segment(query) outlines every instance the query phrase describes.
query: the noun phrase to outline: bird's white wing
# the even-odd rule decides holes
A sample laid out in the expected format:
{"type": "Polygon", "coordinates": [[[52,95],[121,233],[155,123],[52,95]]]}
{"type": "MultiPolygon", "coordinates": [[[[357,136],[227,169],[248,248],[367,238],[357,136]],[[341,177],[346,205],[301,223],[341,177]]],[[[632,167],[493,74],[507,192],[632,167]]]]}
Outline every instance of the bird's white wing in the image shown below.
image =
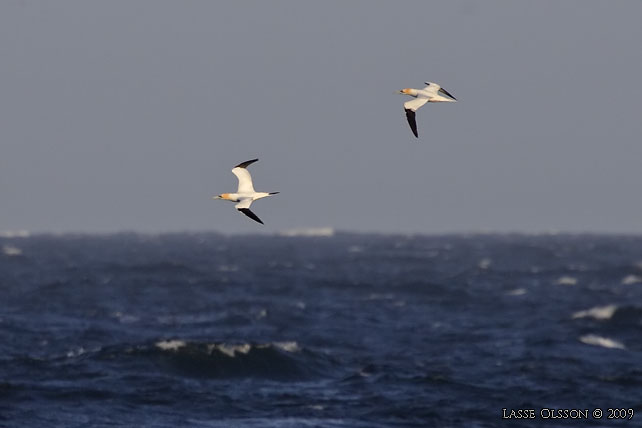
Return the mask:
{"type": "Polygon", "coordinates": [[[411,100],[404,103],[404,107],[406,114],[407,120],[412,131],[414,135],[418,138],[417,124],[416,123],[415,114],[416,110],[428,102],[428,98],[417,98],[412,100],[411,100]]]}
{"type": "Polygon", "coordinates": [[[416,98],[411,100],[404,103],[404,106],[405,110],[410,110],[414,112],[415,112],[421,107],[428,102],[428,98],[416,98]]]}
{"type": "Polygon", "coordinates": [[[436,101],[444,101],[443,97],[447,101],[457,101],[456,98],[438,84],[431,82],[425,82],[427,86],[421,90],[428,95],[429,98],[435,97],[438,99],[436,101]]]}
{"type": "Polygon", "coordinates": [[[245,198],[243,199],[235,205],[235,207],[237,210],[250,208],[251,205],[253,201],[252,198],[245,198]]]}
{"type": "Polygon", "coordinates": [[[249,172],[246,168],[242,167],[236,167],[232,169],[233,174],[237,177],[239,182],[238,185],[238,193],[253,193],[255,192],[253,187],[252,178],[249,172]]]}
{"type": "Polygon", "coordinates": [[[422,89],[421,91],[425,93],[430,97],[437,95],[438,91],[442,88],[438,84],[430,82],[425,82],[427,86],[422,89]]]}

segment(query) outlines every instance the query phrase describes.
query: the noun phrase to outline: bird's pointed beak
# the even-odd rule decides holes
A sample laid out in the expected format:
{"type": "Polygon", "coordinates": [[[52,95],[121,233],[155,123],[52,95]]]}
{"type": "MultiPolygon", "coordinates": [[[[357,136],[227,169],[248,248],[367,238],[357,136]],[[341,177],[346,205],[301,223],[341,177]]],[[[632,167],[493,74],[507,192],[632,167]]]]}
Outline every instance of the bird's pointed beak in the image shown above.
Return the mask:
{"type": "Polygon", "coordinates": [[[222,199],[220,195],[216,195],[218,196],[213,196],[212,199],[222,199]]]}

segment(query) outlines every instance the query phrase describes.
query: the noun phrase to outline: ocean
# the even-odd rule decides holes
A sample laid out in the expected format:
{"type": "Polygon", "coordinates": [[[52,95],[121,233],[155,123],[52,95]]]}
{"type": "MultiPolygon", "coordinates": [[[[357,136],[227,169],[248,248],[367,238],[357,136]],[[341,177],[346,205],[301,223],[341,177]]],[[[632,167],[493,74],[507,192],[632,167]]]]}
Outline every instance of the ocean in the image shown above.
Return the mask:
{"type": "Polygon", "coordinates": [[[642,236],[549,234],[537,235],[372,235],[326,231],[319,236],[283,235],[225,235],[213,233],[1,236],[0,241],[0,427],[513,427],[591,427],[642,426],[642,236]]]}

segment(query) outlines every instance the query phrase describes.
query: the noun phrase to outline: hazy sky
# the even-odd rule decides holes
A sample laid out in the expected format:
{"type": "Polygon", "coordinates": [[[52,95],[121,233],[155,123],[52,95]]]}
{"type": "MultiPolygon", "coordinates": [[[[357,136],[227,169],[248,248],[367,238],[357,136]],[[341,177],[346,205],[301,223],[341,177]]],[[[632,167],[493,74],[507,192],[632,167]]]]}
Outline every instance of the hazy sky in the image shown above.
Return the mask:
{"type": "Polygon", "coordinates": [[[642,1],[314,1],[4,1],[0,4],[0,230],[108,232],[113,231],[179,231],[274,232],[293,228],[330,226],[352,231],[441,233],[463,231],[549,231],[642,232],[642,1]],[[250,167],[257,190],[282,192],[251,206],[267,225],[261,226],[235,211],[231,202],[211,200],[212,195],[236,190],[237,181],[230,170],[237,163],[257,157],[261,160],[250,167]],[[458,99],[459,103],[427,105],[417,113],[420,139],[415,139],[406,122],[399,88],[422,87],[424,81],[438,82],[458,99]]]}

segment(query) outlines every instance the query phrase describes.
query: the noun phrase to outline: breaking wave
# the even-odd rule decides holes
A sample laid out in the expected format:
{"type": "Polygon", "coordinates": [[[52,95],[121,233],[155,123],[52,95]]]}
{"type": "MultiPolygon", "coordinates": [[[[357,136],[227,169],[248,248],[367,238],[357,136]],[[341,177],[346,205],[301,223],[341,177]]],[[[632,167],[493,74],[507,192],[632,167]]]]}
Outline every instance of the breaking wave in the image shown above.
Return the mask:
{"type": "MultiPolygon", "coordinates": [[[[99,350],[93,358],[106,359],[133,359],[137,362],[141,359],[151,360],[159,370],[176,375],[199,378],[256,378],[286,381],[296,381],[316,378],[337,366],[336,361],[324,354],[303,348],[296,342],[244,343],[231,343],[223,342],[217,343],[193,342],[177,339],[156,341],[153,345],[131,346],[118,346],[99,350]]],[[[69,352],[67,358],[87,357],[83,348],[82,352],[69,352]]]]}
{"type": "Polygon", "coordinates": [[[598,346],[611,349],[627,349],[623,343],[613,339],[592,334],[588,334],[580,337],[579,339],[581,342],[589,345],[598,346]]]}

